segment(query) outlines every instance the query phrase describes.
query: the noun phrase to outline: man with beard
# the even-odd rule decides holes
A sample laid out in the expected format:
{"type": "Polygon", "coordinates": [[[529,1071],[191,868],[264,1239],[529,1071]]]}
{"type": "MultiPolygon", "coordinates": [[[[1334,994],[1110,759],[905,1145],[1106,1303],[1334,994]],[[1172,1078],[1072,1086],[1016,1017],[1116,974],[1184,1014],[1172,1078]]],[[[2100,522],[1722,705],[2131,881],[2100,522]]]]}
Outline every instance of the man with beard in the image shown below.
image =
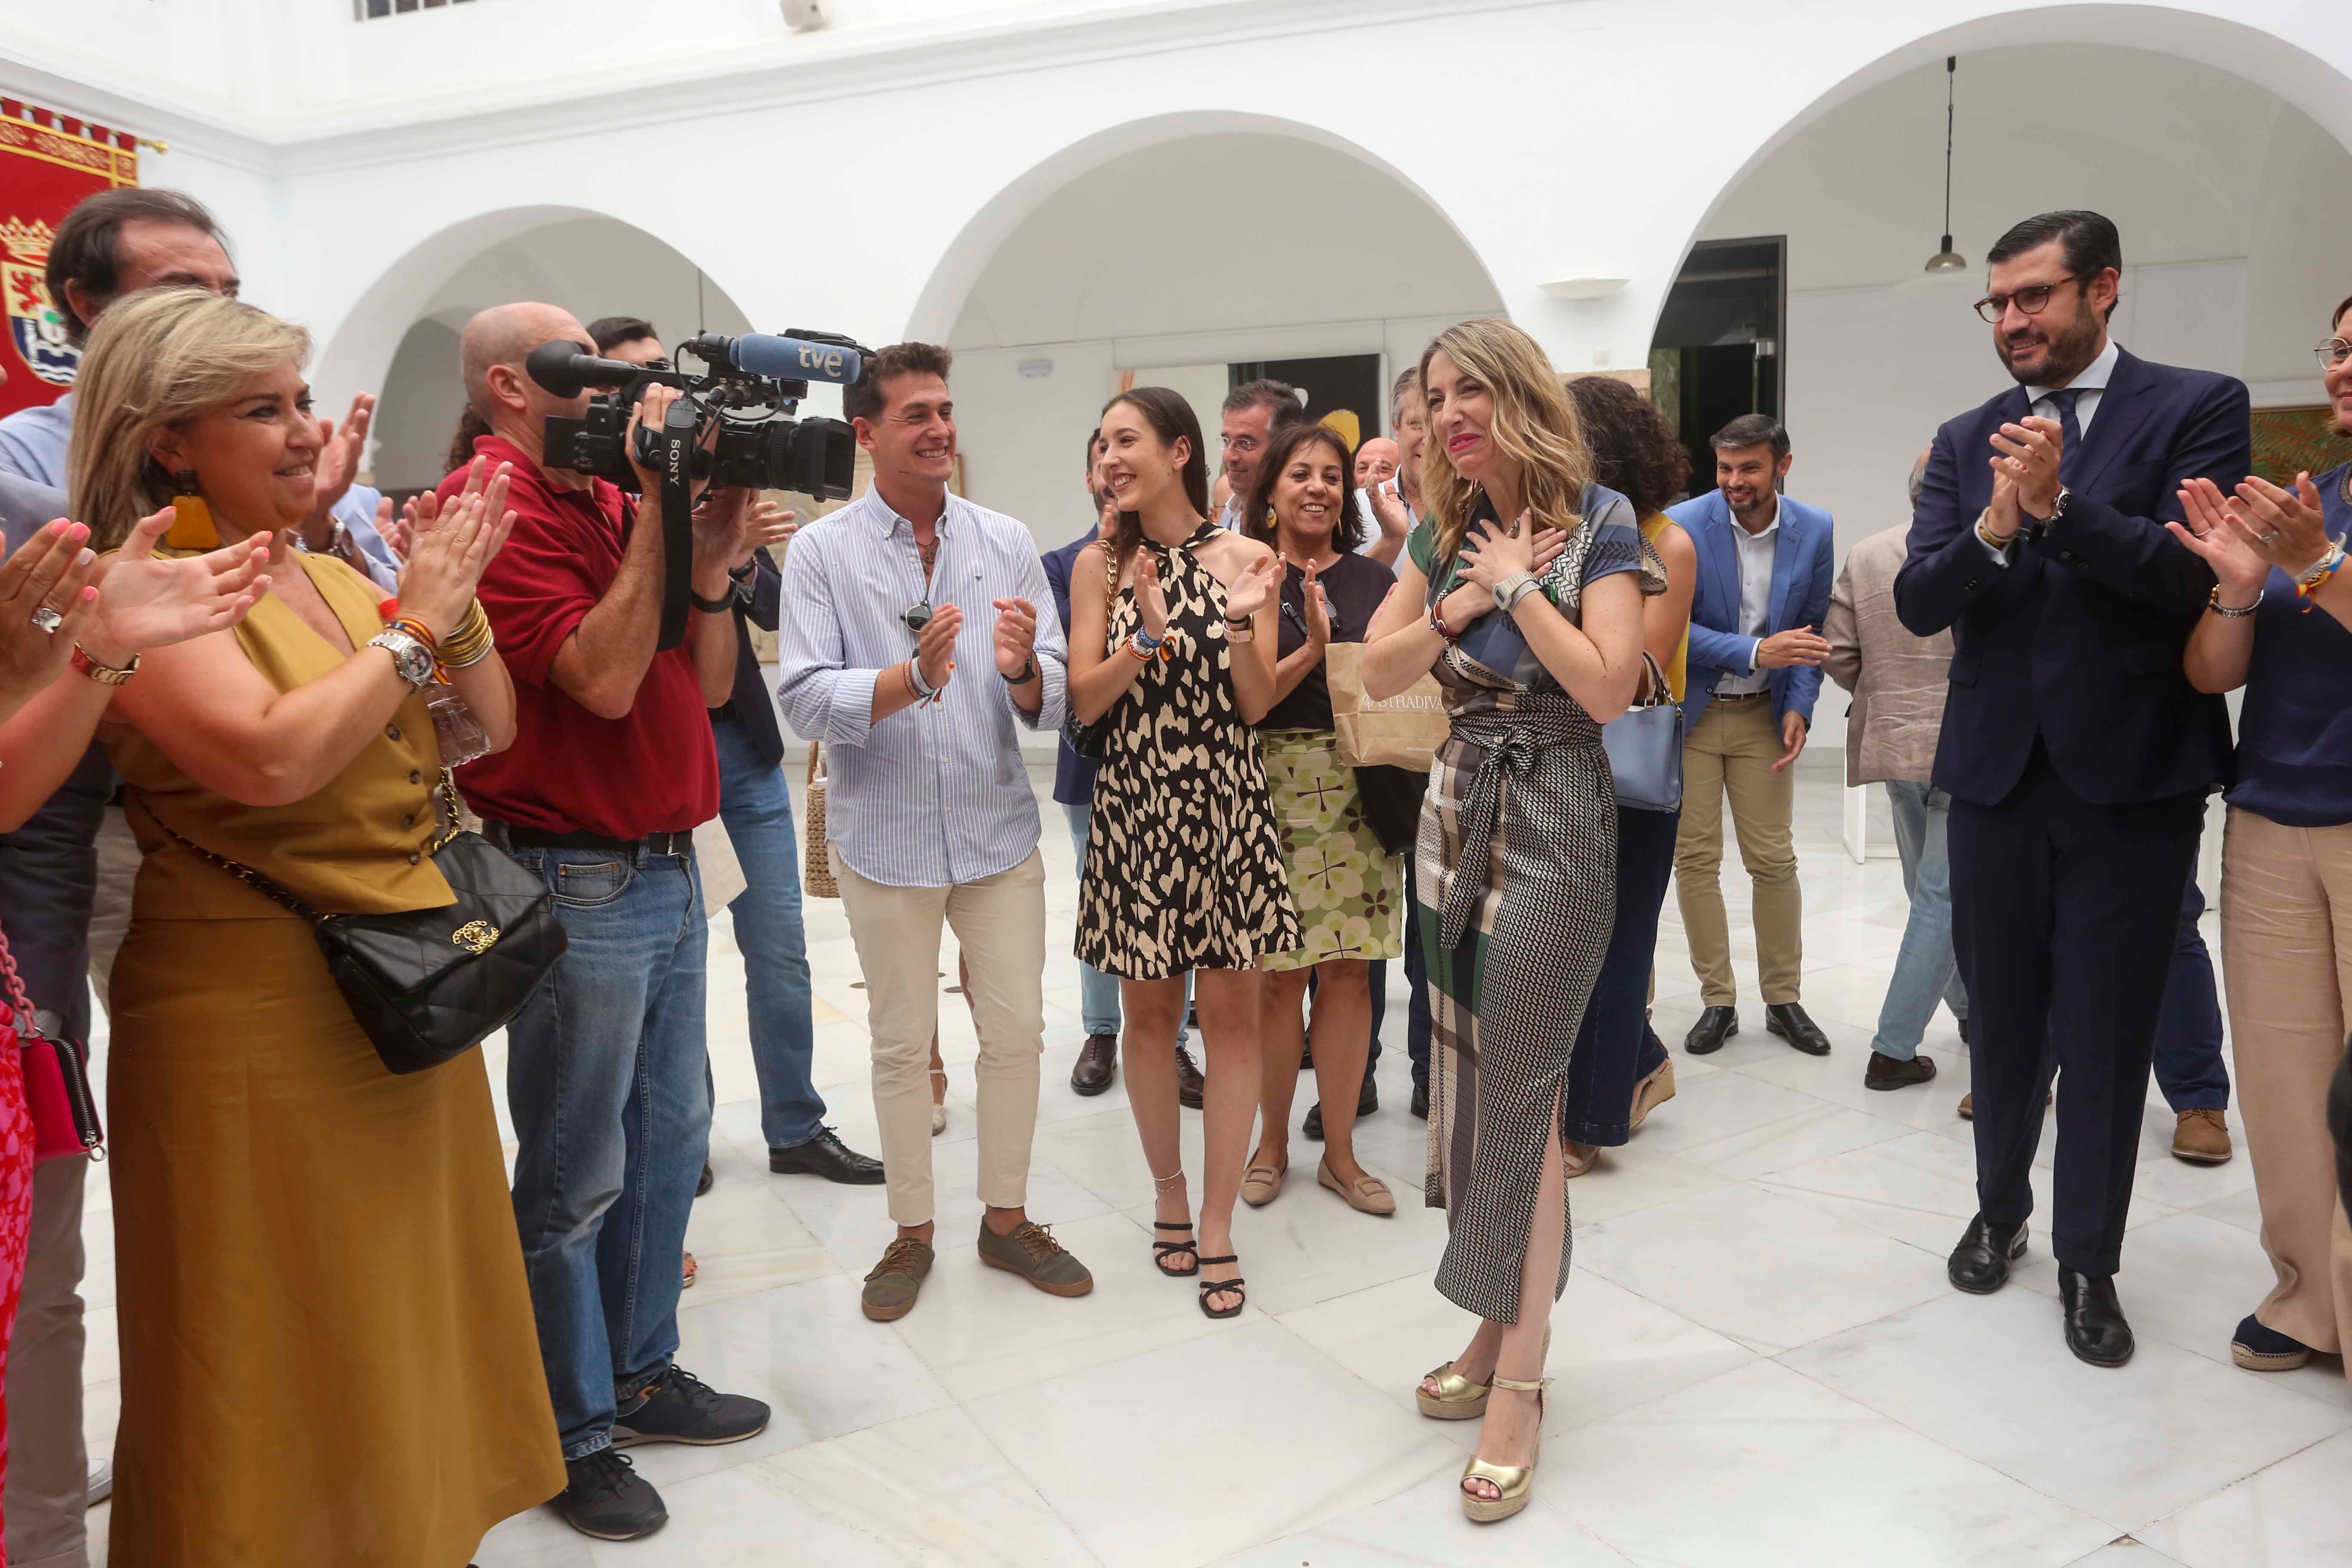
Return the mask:
{"type": "Polygon", "coordinates": [[[1957,958],[1969,994],[1979,1208],[1947,1267],[1955,1287],[1979,1294],[2000,1289],[2026,1244],[2032,1165],[2053,1070],[2062,1069],[2052,1230],[2067,1345],[2090,1365],[2120,1366],[2135,1345],[2114,1289],[2158,1017],[2207,793],[2229,774],[2231,735],[2222,699],[2195,692],[2182,672],[2183,646],[2214,592],[2213,574],[2163,528],[2182,516],[2179,489],[2199,476],[2231,490],[2251,468],[2250,399],[2243,384],[2221,374],[2151,364],[2120,350],[2106,334],[2120,280],[2120,238],[2097,213],[2060,210],[2019,223],[1989,252],[1989,294],[1977,307],[2016,386],[1937,432],[1895,601],[1916,636],[1952,629],[1957,648],[1932,782],[1954,798],[1948,829],[1957,958]]]}

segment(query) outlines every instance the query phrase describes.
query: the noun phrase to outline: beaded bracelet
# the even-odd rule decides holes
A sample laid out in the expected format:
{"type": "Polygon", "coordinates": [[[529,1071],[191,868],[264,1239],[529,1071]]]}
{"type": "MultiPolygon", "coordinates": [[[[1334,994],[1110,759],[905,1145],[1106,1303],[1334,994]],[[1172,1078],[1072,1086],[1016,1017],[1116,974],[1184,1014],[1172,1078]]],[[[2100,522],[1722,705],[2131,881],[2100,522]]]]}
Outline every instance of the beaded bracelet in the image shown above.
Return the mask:
{"type": "Polygon", "coordinates": [[[2307,614],[2313,606],[2314,596],[2344,566],[2347,557],[2346,547],[2340,542],[2335,542],[2321,559],[2295,580],[2295,593],[2302,603],[2302,612],[2307,614]]]}

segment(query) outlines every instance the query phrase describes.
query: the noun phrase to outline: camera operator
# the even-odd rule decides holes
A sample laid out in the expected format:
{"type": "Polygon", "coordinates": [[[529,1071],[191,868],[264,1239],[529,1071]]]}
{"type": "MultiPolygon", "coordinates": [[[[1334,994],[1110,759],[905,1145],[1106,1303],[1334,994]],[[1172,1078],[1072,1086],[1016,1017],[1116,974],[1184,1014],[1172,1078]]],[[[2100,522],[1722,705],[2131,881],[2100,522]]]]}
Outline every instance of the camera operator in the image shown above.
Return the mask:
{"type": "MultiPolygon", "coordinates": [[[[526,302],[484,310],[467,324],[459,350],[468,404],[490,429],[475,450],[513,468],[509,502],[519,521],[479,591],[515,681],[519,731],[512,748],[467,767],[462,786],[488,836],[549,884],[570,942],[566,955],[509,1030],[509,1098],[519,1142],[512,1197],[570,1484],[554,1503],[574,1529],[601,1539],[636,1539],[667,1521],[660,1497],[614,1447],[665,1440],[710,1446],[751,1437],[767,1426],[769,1407],[748,1397],[719,1394],[674,1364],[684,1235],[710,1130],[705,1025],[706,931],[690,833],[719,812],[719,771],[707,711],[731,695],[737,650],[728,566],[751,512],[742,490],[716,491],[695,520],[691,589],[695,606],[681,647],[656,650],[667,574],[660,480],[644,469],[635,517],[611,482],[541,464],[546,416],[582,415],[587,397],[551,395],[523,367],[530,350],[554,338],[590,346],[584,328],[560,308],[526,302]]],[[[677,393],[652,387],[633,419],[657,430],[677,393]]]]}
{"type": "MultiPolygon", "coordinates": [[[[814,1029],[811,979],[802,909],[799,848],[782,763],[783,739],[750,641],[752,624],[772,632],[778,629],[781,574],[764,546],[790,538],[793,514],[785,510],[730,564],[737,669],[730,700],[709,710],[719,766],[719,812],[744,877],[744,888],[729,905],[737,945],[744,960],[750,1039],[761,1091],[762,1132],[773,1173],[813,1173],[841,1184],[874,1185],[885,1181],[882,1162],[850,1150],[823,1120],[827,1107],[813,1083],[814,1029]]],[[[588,331],[603,357],[637,364],[666,363],[667,353],[651,324],[639,317],[607,317],[589,323],[588,331]]]]}

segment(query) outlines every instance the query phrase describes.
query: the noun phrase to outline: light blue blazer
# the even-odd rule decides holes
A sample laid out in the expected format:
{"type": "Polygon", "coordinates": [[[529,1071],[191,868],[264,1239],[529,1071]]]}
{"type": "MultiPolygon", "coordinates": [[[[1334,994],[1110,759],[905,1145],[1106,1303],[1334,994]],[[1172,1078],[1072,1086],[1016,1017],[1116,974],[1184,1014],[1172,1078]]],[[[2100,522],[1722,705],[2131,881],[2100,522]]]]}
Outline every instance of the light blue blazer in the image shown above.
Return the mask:
{"type": "MultiPolygon", "coordinates": [[[[1757,639],[1738,631],[1740,594],[1736,524],[1720,489],[1670,507],[1667,514],[1691,536],[1699,561],[1690,628],[1685,712],[1686,727],[1696,727],[1722,673],[1748,673],[1757,639]]],[[[1833,521],[1830,512],[1782,496],[1767,621],[1767,636],[1805,626],[1819,631],[1826,616],[1833,579],[1833,521]]],[[[1785,712],[1795,710],[1810,724],[1822,674],[1819,667],[1791,666],[1769,671],[1769,683],[1776,727],[1785,712]]]]}

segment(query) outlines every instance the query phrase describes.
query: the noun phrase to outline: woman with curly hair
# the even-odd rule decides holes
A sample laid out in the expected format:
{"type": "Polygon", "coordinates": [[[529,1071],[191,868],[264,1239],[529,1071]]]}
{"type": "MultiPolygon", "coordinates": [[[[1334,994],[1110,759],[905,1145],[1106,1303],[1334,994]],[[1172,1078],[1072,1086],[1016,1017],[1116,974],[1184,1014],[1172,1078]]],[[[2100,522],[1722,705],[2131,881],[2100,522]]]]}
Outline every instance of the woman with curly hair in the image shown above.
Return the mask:
{"type": "MultiPolygon", "coordinates": [[[[1566,1174],[1571,1178],[1593,1168],[1602,1147],[1622,1146],[1652,1109],[1675,1094],[1672,1060],[1650,1025],[1648,1007],[1659,914],[1670,884],[1680,813],[1621,806],[1617,807],[1616,918],[1608,950],[1569,1068],[1566,1121],[1566,1174]]],[[[1697,558],[1692,540],[1663,510],[1687,487],[1689,456],[1665,418],[1645,395],[1614,378],[1589,375],[1570,382],[1567,389],[1593,458],[1595,479],[1626,497],[1640,522],[1645,562],[1664,579],[1665,590],[1643,600],[1643,648],[1657,664],[1676,703],[1683,696],[1697,558]]]]}
{"type": "Polygon", "coordinates": [[[1486,1418],[1461,1485],[1465,1513],[1482,1522],[1519,1512],[1530,1495],[1540,1428],[1547,1321],[1570,1264],[1562,1122],[1569,1059],[1609,941],[1615,903],[1615,799],[1601,726],[1626,710],[1643,672],[1640,531],[1626,498],[1597,485],[1578,417],[1546,355],[1524,331],[1500,320],[1476,320],[1442,332],[1421,360],[1429,423],[1421,488],[1428,514],[1410,536],[1398,585],[1374,619],[1364,660],[1367,695],[1389,698],[1433,669],[1452,726],[1434,760],[1416,846],[1416,884],[1434,1013],[1427,1203],[1448,1209],[1450,1239],[1435,1279],[1440,1292],[1483,1319],[1468,1347],[1422,1381],[1419,1406],[1435,1419],[1486,1418]]]}

